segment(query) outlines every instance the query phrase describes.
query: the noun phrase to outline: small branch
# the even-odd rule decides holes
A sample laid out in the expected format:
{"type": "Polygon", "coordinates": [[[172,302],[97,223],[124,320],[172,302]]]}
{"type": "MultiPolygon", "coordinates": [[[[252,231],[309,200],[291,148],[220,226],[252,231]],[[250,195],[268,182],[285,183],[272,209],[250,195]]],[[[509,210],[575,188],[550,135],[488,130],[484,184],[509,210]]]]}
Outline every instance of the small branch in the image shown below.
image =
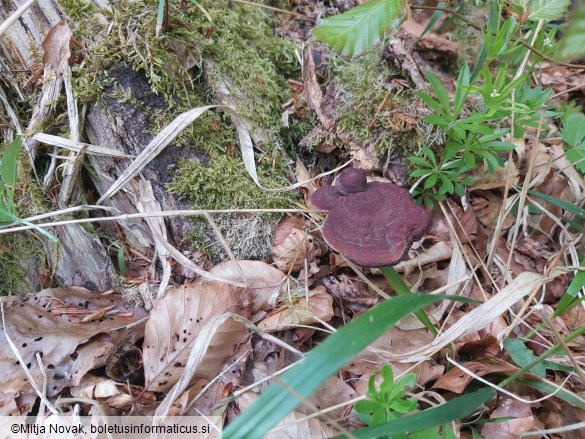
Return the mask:
{"type": "MultiPolygon", "coordinates": [[[[455,11],[447,8],[419,5],[412,5],[409,7],[413,10],[426,10],[441,11],[449,14],[459,19],[465,23],[469,26],[477,30],[482,31],[482,27],[471,21],[455,11]]],[[[531,45],[523,41],[519,41],[523,46],[532,52],[543,58],[543,60],[571,69],[585,69],[585,65],[568,63],[560,62],[554,60],[546,55],[542,52],[531,45]]]]}

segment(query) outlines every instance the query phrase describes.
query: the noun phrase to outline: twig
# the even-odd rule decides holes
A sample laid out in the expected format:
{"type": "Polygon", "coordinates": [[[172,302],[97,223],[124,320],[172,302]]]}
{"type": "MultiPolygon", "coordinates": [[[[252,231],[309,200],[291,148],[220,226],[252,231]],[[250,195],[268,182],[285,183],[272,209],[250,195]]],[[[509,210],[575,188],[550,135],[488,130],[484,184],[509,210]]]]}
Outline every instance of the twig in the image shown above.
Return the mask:
{"type": "Polygon", "coordinates": [[[233,0],[234,2],[262,8],[273,11],[286,14],[293,15],[300,18],[310,21],[315,21],[315,19],[306,15],[295,12],[266,5],[245,0],[233,0]]]}

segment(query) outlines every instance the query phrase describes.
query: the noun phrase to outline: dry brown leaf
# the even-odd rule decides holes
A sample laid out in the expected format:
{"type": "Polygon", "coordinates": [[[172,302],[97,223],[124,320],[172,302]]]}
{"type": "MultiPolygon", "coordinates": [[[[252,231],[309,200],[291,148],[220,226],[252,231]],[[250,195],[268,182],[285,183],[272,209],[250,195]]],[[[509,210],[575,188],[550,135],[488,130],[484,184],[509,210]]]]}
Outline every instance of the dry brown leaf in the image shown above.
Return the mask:
{"type": "MultiPolygon", "coordinates": [[[[448,390],[459,394],[463,393],[468,385],[474,378],[461,369],[454,367],[437,380],[432,388],[448,390]]],[[[517,371],[517,367],[497,358],[494,358],[479,362],[466,362],[461,365],[480,377],[494,373],[501,373],[509,375],[517,371]]]]}
{"type": "Polygon", "coordinates": [[[299,188],[303,191],[303,196],[304,204],[308,205],[309,200],[313,194],[318,188],[314,180],[310,180],[314,177],[307,169],[298,157],[296,161],[295,173],[295,177],[298,182],[306,182],[299,188]]]}
{"type": "Polygon", "coordinates": [[[355,311],[364,311],[380,302],[380,296],[374,295],[370,293],[367,287],[362,285],[345,274],[342,274],[338,276],[329,276],[322,279],[323,284],[330,293],[341,301],[343,305],[346,305],[355,311]]]}
{"type": "Polygon", "coordinates": [[[0,393],[0,416],[20,416],[20,411],[18,407],[15,399],[18,394],[12,393],[14,394],[6,393],[0,393]]]}
{"type": "Polygon", "coordinates": [[[461,243],[464,244],[475,240],[478,232],[478,225],[474,210],[468,207],[465,211],[454,201],[448,198],[446,200],[449,207],[454,218],[450,218],[461,243]]]}
{"type": "Polygon", "coordinates": [[[70,46],[70,41],[73,34],[68,24],[64,21],[60,21],[49,31],[42,44],[43,51],[44,51],[42,59],[43,63],[52,67],[60,74],[62,74],[68,64],[69,59],[71,55],[70,46]]]}
{"type": "Polygon", "coordinates": [[[309,292],[308,303],[305,296],[300,297],[294,301],[292,307],[286,306],[275,313],[270,315],[257,325],[262,330],[269,332],[287,330],[299,325],[309,325],[317,323],[321,320],[327,322],[333,317],[333,299],[326,291],[325,286],[319,286],[309,292]]]}
{"type": "MultiPolygon", "coordinates": [[[[253,306],[252,302],[253,296],[259,295],[258,307],[265,303],[273,291],[279,292],[279,284],[285,276],[280,271],[260,261],[227,261],[213,268],[209,273],[219,277],[241,281],[243,274],[249,287],[243,288],[199,278],[192,284],[169,288],[165,297],[156,304],[146,325],[143,352],[146,386],[148,390],[155,391],[168,390],[180,379],[195,339],[205,324],[212,318],[230,312],[246,317],[250,316],[253,306]]],[[[213,379],[218,373],[224,361],[233,354],[236,346],[243,342],[249,330],[241,323],[230,318],[224,322],[213,336],[206,354],[193,377],[192,382],[198,379],[213,379]]]]}
{"type": "MultiPolygon", "coordinates": [[[[357,396],[356,392],[350,385],[345,382],[338,376],[334,375],[322,384],[308,399],[311,404],[318,409],[321,410],[344,403],[353,399],[357,396]]],[[[347,406],[336,409],[327,413],[327,417],[335,419],[341,417],[343,412],[347,409],[347,406]]],[[[314,411],[308,406],[301,405],[297,410],[301,412],[311,413],[314,411]]]]}
{"type": "MultiPolygon", "coordinates": [[[[42,382],[42,376],[35,355],[40,354],[48,379],[47,395],[51,396],[56,395],[65,387],[78,385],[85,373],[94,368],[104,365],[108,357],[127,341],[136,341],[143,333],[143,323],[127,329],[127,326],[139,321],[147,316],[146,310],[127,304],[120,295],[100,296],[84,288],[73,287],[64,289],[46,289],[22,298],[14,298],[5,308],[6,331],[20,353],[28,370],[38,385],[42,382]],[[81,323],[81,317],[112,306],[109,316],[106,312],[100,319],[81,323]],[[68,310],[76,314],[66,314],[68,310]]],[[[0,336],[0,348],[4,354],[0,358],[0,368],[3,372],[0,378],[0,388],[5,392],[20,392],[33,390],[23,370],[2,332],[0,336]]]]}
{"type": "MultiPolygon", "coordinates": [[[[399,356],[426,346],[433,341],[434,335],[425,329],[403,330],[395,326],[385,333],[371,344],[369,348],[363,351],[352,359],[343,369],[357,375],[371,374],[377,370],[384,364],[388,362],[388,358],[399,356]]],[[[393,368],[398,365],[392,364],[393,368]]]]}
{"type": "MultiPolygon", "coordinates": [[[[297,411],[292,411],[277,424],[273,429],[274,431],[263,436],[264,439],[323,439],[337,435],[339,433],[317,418],[313,418],[299,422],[296,421],[307,416],[297,411]]],[[[253,402],[258,398],[258,394],[251,392],[247,392],[240,396],[236,400],[238,407],[242,412],[252,405],[253,402]]]]}
{"type": "MultiPolygon", "coordinates": [[[[483,225],[492,230],[495,230],[502,203],[502,198],[491,191],[477,190],[470,193],[469,199],[477,218],[483,225]]],[[[504,220],[502,226],[502,230],[506,230],[514,224],[515,219],[512,215],[508,214],[504,220]]]]}
{"type": "Polygon", "coordinates": [[[275,265],[283,272],[288,273],[289,271],[296,272],[300,271],[305,265],[305,260],[308,265],[315,261],[327,251],[326,247],[317,239],[312,235],[305,232],[304,230],[306,226],[304,219],[300,217],[289,217],[280,223],[276,228],[272,248],[272,255],[275,265]]]}
{"type": "Polygon", "coordinates": [[[535,427],[535,418],[532,413],[531,405],[509,397],[502,397],[494,411],[490,414],[490,419],[509,417],[515,418],[501,422],[485,423],[481,431],[483,437],[489,437],[493,439],[511,439],[520,437],[519,433],[530,431],[535,427]]]}

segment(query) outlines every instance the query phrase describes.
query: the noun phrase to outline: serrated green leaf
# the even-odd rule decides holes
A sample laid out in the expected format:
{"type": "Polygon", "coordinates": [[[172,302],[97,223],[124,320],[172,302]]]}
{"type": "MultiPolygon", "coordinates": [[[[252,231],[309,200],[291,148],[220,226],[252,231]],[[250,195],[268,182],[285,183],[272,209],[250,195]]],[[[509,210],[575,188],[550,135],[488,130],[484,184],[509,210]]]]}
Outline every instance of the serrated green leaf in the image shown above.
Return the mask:
{"type": "MultiPolygon", "coordinates": [[[[531,350],[527,348],[522,340],[518,339],[511,339],[509,338],[504,341],[504,348],[516,365],[520,367],[524,367],[532,362],[537,358],[531,350]]],[[[542,378],[546,377],[546,368],[542,363],[538,363],[528,370],[531,373],[542,378]]]]}
{"type": "Polygon", "coordinates": [[[585,57],[585,2],[581,2],[577,7],[570,20],[565,35],[561,40],[558,54],[558,58],[564,60],[573,59],[581,57],[585,57]]]}
{"type": "Polygon", "coordinates": [[[566,118],[561,129],[561,136],[563,141],[568,145],[573,148],[580,148],[584,142],[585,138],[585,115],[580,113],[576,114],[572,114],[566,118]]]}
{"type": "Polygon", "coordinates": [[[533,0],[529,2],[528,8],[530,12],[528,18],[533,21],[544,20],[549,21],[561,18],[566,12],[571,0],[533,0]]]}
{"type": "Polygon", "coordinates": [[[339,15],[329,17],[311,31],[316,39],[325,43],[333,50],[344,56],[355,57],[361,55],[380,43],[384,33],[394,33],[407,17],[409,9],[407,3],[403,0],[371,0],[339,15]]]}

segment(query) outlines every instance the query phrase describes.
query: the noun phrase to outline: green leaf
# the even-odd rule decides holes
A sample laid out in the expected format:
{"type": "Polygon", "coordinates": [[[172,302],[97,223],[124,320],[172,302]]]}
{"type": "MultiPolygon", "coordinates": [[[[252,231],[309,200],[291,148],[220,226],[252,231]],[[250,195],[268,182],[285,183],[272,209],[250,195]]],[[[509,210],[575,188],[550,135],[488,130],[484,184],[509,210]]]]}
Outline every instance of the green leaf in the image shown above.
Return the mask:
{"type": "MultiPolygon", "coordinates": [[[[475,411],[480,406],[495,396],[495,391],[489,388],[485,388],[474,392],[454,398],[446,403],[433,408],[428,409],[421,412],[382,424],[368,427],[352,431],[352,436],[358,439],[363,439],[376,438],[388,435],[395,435],[420,431],[464,418],[475,411]]],[[[340,439],[345,438],[345,436],[337,436],[333,439],[340,439]]]]}
{"type": "Polygon", "coordinates": [[[439,80],[433,73],[429,71],[425,71],[425,75],[437,97],[442,107],[445,114],[450,114],[450,101],[449,96],[446,90],[442,84],[439,80]]]}
{"type": "Polygon", "coordinates": [[[344,56],[355,57],[364,53],[379,44],[384,34],[388,32],[392,33],[396,31],[408,15],[409,8],[405,0],[371,0],[339,15],[329,17],[311,31],[316,39],[325,43],[332,49],[344,56]]]}
{"type": "Polygon", "coordinates": [[[280,377],[275,377],[271,386],[261,394],[254,404],[232,422],[223,432],[223,439],[248,438],[260,438],[283,417],[297,406],[314,391],[330,376],[357,354],[404,317],[432,303],[447,298],[454,300],[454,296],[443,296],[410,294],[399,296],[383,302],[346,325],[341,327],[310,352],[299,362],[280,377]]]}
{"type": "Polygon", "coordinates": [[[576,205],[563,200],[557,198],[547,194],[545,194],[529,189],[528,192],[531,195],[535,196],[551,203],[569,212],[581,217],[581,218],[585,218],[585,209],[582,208],[576,205]]]}
{"type": "Polygon", "coordinates": [[[563,141],[572,148],[580,148],[584,146],[585,134],[585,115],[580,113],[569,115],[565,120],[561,129],[561,136],[563,141]]]}
{"type": "Polygon", "coordinates": [[[571,0],[533,0],[528,3],[529,14],[528,18],[533,21],[544,20],[549,21],[561,18],[566,12],[571,0]]]}
{"type": "Polygon", "coordinates": [[[9,145],[2,156],[2,160],[0,164],[0,178],[9,203],[9,207],[13,207],[13,202],[15,190],[16,182],[17,165],[18,157],[21,145],[21,136],[16,136],[14,140],[9,145]]]}
{"type": "MultiPolygon", "coordinates": [[[[509,338],[504,341],[504,348],[511,358],[514,363],[519,367],[523,367],[529,364],[537,358],[531,350],[527,348],[522,340],[518,339],[511,339],[509,338]]],[[[546,377],[546,367],[541,363],[539,363],[531,368],[529,372],[542,378],[546,377]]]]}
{"type": "Polygon", "coordinates": [[[462,109],[469,91],[470,77],[470,73],[468,65],[464,65],[459,74],[457,82],[454,103],[454,113],[455,117],[459,117],[459,115],[462,109]]]}
{"type": "Polygon", "coordinates": [[[566,60],[585,57],[585,2],[581,2],[576,8],[574,13],[572,15],[564,37],[560,40],[560,48],[558,54],[558,58],[562,60],[566,60]]]}

